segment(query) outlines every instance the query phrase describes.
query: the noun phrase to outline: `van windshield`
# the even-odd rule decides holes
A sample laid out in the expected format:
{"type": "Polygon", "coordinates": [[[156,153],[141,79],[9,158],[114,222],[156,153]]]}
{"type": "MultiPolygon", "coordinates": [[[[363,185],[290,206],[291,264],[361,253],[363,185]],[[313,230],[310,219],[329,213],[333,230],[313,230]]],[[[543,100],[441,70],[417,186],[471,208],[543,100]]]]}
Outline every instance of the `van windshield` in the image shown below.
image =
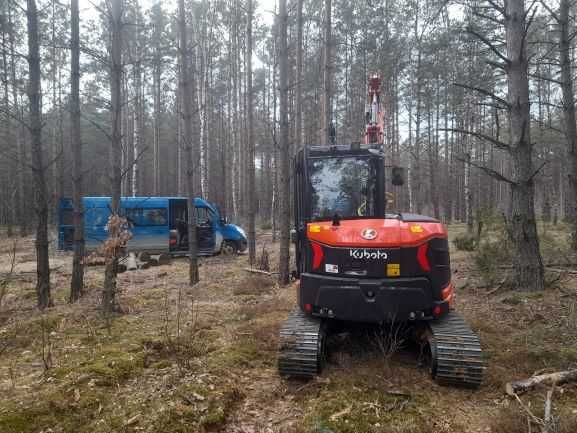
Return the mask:
{"type": "Polygon", "coordinates": [[[311,219],[333,218],[336,214],[342,218],[376,216],[375,202],[377,191],[377,164],[382,161],[374,158],[360,157],[354,157],[338,158],[331,157],[327,158],[310,158],[308,168],[311,192],[311,219]]]}

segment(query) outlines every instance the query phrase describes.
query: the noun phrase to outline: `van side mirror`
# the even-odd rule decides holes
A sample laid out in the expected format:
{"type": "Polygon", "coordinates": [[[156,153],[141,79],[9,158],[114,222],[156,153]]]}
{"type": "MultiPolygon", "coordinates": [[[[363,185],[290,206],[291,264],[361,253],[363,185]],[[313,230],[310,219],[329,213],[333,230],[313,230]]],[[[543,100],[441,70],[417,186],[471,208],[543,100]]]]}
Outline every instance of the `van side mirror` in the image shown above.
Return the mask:
{"type": "Polygon", "coordinates": [[[227,225],[228,223],[227,217],[223,217],[220,219],[220,223],[223,225],[227,225]]]}
{"type": "Polygon", "coordinates": [[[405,181],[405,168],[403,167],[392,167],[391,181],[394,186],[400,186],[404,185],[405,181]]]}

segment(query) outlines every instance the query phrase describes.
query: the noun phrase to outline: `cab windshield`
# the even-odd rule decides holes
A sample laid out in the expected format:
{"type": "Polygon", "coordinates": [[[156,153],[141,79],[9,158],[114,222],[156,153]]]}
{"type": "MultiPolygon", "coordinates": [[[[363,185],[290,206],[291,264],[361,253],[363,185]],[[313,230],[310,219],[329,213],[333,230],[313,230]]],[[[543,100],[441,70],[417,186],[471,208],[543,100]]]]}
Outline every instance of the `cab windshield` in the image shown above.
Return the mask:
{"type": "Polygon", "coordinates": [[[341,157],[339,158],[313,158],[309,160],[308,170],[311,192],[311,219],[320,219],[333,218],[336,214],[341,218],[348,218],[376,216],[376,208],[375,201],[377,194],[377,164],[382,163],[379,159],[364,157],[341,157]]]}

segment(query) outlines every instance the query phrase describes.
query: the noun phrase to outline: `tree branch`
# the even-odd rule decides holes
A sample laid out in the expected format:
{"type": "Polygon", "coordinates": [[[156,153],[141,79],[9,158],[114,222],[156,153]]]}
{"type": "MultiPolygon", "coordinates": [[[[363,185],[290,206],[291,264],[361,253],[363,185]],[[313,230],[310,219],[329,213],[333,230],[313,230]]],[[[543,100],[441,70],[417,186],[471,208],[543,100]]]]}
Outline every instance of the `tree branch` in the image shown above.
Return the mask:
{"type": "Polygon", "coordinates": [[[530,183],[533,179],[544,167],[549,161],[544,161],[534,172],[526,181],[526,183],[530,183]]]}
{"type": "Polygon", "coordinates": [[[560,20],[559,18],[553,10],[547,5],[545,1],[541,0],[540,2],[542,6],[546,9],[554,20],[558,23],[560,22],[560,20]]]}
{"type": "Polygon", "coordinates": [[[560,85],[564,84],[560,81],[552,78],[542,76],[537,74],[533,74],[529,73],[528,75],[533,78],[540,80],[551,82],[556,84],[560,85]]]}
{"type": "Polygon", "coordinates": [[[488,167],[477,164],[473,162],[460,157],[456,157],[457,161],[463,162],[481,170],[490,176],[499,181],[508,183],[512,185],[518,185],[517,183],[501,174],[495,170],[488,167]]]}
{"type": "Polygon", "coordinates": [[[470,27],[468,27],[466,31],[471,34],[478,38],[481,41],[503,61],[506,65],[510,65],[510,60],[504,55],[503,55],[495,45],[484,36],[474,30],[470,27]]]}
{"type": "Polygon", "coordinates": [[[504,99],[499,97],[493,93],[487,90],[473,86],[468,85],[454,82],[453,85],[459,87],[475,91],[489,97],[504,106],[503,110],[504,109],[510,110],[511,106],[508,101],[504,100],[504,99]]]}
{"type": "Polygon", "coordinates": [[[510,151],[510,146],[507,144],[501,141],[482,133],[455,128],[450,128],[446,129],[438,129],[438,131],[446,131],[470,135],[475,137],[489,142],[499,149],[510,151]]]}

